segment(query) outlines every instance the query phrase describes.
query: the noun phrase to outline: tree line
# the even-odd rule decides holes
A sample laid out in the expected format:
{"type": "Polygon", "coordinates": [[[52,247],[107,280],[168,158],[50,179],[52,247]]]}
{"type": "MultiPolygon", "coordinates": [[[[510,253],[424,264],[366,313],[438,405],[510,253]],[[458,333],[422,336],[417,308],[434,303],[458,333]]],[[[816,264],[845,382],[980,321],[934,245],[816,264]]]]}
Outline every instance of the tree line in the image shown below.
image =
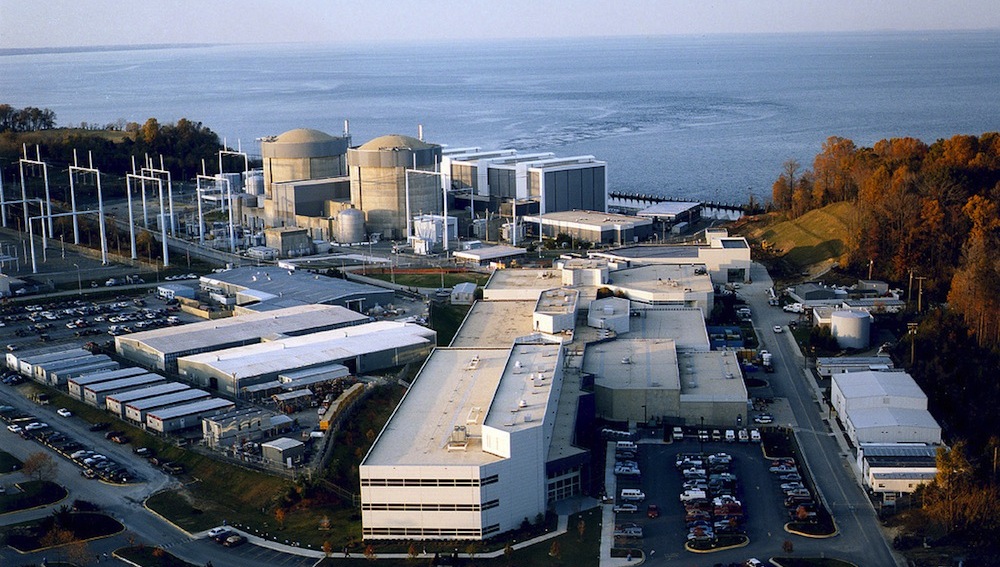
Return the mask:
{"type": "Polygon", "coordinates": [[[846,244],[845,268],[862,271],[872,264],[878,276],[898,282],[908,282],[911,276],[928,278],[922,283],[930,298],[945,300],[964,320],[982,347],[1000,348],[1000,255],[995,253],[1000,243],[1000,133],[990,132],[980,136],[958,135],[929,144],[913,138],[897,138],[879,141],[870,148],[857,146],[853,141],[838,136],[827,139],[808,170],[793,160],[786,162],[772,188],[772,207],[794,218],[834,202],[851,202],[854,206],[849,240],[846,244]]]}
{"type": "Polygon", "coordinates": [[[0,104],[0,133],[8,131],[17,132],[22,132],[51,129],[55,127],[55,114],[52,110],[33,107],[28,107],[17,109],[8,104],[0,104]]]}
{"type": "MultiPolygon", "coordinates": [[[[202,161],[206,163],[208,175],[218,172],[218,152],[222,147],[219,136],[200,122],[183,118],[174,123],[161,124],[156,118],[150,118],[142,124],[131,122],[120,124],[102,130],[54,128],[55,114],[46,109],[39,112],[48,118],[6,125],[2,109],[11,105],[0,105],[0,173],[8,180],[18,178],[18,162],[25,143],[29,148],[29,157],[34,158],[35,154],[33,146],[37,145],[43,160],[53,167],[62,169],[73,163],[74,149],[84,161],[88,153],[93,156],[94,167],[113,178],[107,183],[112,195],[124,193],[124,180],[120,178],[132,169],[133,157],[140,168],[148,155],[152,159],[156,168],[160,167],[160,156],[163,155],[163,167],[170,172],[175,180],[189,179],[202,172],[202,161]]],[[[58,200],[65,177],[55,176],[50,172],[50,180],[55,181],[56,191],[53,197],[58,200]]],[[[10,113],[16,115],[30,109],[10,113]]]]}

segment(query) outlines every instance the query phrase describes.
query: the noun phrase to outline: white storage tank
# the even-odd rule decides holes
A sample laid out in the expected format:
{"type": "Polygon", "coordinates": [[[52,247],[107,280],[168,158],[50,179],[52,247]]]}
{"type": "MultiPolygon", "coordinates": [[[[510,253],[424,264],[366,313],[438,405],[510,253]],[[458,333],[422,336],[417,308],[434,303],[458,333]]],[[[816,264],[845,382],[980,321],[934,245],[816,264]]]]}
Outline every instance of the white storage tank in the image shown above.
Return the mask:
{"type": "Polygon", "coordinates": [[[337,224],[338,228],[337,241],[342,244],[358,243],[366,241],[364,213],[358,209],[350,208],[342,211],[337,214],[337,224]]]}
{"type": "Polygon", "coordinates": [[[221,174],[221,178],[228,180],[229,184],[229,187],[225,182],[219,183],[220,189],[225,196],[227,191],[231,189],[234,194],[242,192],[242,173],[237,172],[233,173],[225,173],[221,174]]]}
{"type": "Polygon", "coordinates": [[[250,172],[246,175],[245,184],[245,191],[252,195],[264,195],[264,179],[263,172],[255,170],[250,172]]]}
{"type": "Polygon", "coordinates": [[[842,310],[831,313],[831,333],[841,348],[866,349],[870,343],[870,315],[863,311],[855,311],[842,310]]]}

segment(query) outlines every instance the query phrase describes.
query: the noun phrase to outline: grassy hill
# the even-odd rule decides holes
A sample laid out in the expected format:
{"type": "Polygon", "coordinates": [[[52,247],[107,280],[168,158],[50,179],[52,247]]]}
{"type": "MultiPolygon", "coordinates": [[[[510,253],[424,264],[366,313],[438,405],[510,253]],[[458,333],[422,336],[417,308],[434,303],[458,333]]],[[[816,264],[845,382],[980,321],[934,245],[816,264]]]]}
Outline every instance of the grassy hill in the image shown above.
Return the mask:
{"type": "Polygon", "coordinates": [[[841,202],[811,211],[796,219],[788,220],[782,215],[774,213],[755,217],[738,226],[736,230],[755,243],[755,248],[759,247],[765,259],[769,257],[785,266],[785,271],[793,273],[808,272],[813,275],[826,271],[831,266],[838,263],[845,252],[850,231],[849,227],[853,209],[852,203],[841,202]]]}

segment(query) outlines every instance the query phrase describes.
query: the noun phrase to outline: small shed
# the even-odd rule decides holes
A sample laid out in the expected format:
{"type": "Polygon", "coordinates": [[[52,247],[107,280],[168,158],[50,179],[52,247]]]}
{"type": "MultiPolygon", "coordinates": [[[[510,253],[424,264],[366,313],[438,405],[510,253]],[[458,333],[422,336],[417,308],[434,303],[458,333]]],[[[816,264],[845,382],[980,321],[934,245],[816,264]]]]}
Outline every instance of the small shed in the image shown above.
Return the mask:
{"type": "Polygon", "coordinates": [[[471,282],[464,282],[455,285],[452,290],[451,295],[451,303],[457,305],[470,305],[474,302],[477,285],[471,282]]]}
{"type": "Polygon", "coordinates": [[[300,441],[289,438],[283,437],[261,444],[262,456],[265,462],[276,463],[282,463],[285,467],[291,468],[295,465],[300,463],[305,450],[305,444],[300,441]]]}
{"type": "Polygon", "coordinates": [[[196,295],[195,288],[191,285],[176,283],[165,283],[157,286],[157,294],[161,299],[168,300],[179,298],[195,299],[196,295]]]}

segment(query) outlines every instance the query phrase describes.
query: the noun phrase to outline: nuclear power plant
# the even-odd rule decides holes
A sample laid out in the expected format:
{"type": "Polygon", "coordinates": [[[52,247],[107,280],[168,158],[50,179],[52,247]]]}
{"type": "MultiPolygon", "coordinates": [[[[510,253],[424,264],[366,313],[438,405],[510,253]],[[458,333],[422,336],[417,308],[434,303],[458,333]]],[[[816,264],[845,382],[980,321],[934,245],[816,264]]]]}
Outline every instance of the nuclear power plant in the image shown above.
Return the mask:
{"type": "Polygon", "coordinates": [[[376,239],[404,241],[426,254],[448,248],[448,239],[489,236],[488,223],[494,223],[493,235],[505,234],[516,240],[523,233],[524,216],[579,209],[607,212],[607,164],[591,156],[557,157],[552,153],[519,154],[513,149],[450,148],[424,140],[421,127],[417,137],[397,134],[382,135],[354,147],[346,120],[342,135],[334,136],[316,129],[300,128],[260,140],[263,172],[250,172],[245,179],[247,195],[238,211],[243,224],[255,233],[276,234],[276,228],[289,238],[269,241],[268,246],[295,237],[298,244],[273,251],[279,258],[302,254],[301,239],[351,245],[376,239]],[[414,219],[425,219],[434,214],[453,229],[431,232],[444,241],[429,239],[415,231],[414,219]]]}

